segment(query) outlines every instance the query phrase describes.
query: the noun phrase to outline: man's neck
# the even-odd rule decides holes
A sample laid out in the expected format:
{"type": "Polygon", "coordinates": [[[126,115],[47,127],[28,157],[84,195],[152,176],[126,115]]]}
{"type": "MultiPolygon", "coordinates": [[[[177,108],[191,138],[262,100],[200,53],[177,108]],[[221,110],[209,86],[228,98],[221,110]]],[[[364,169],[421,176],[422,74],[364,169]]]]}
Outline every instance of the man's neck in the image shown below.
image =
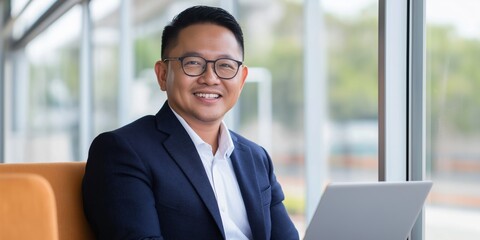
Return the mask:
{"type": "Polygon", "coordinates": [[[212,153],[215,154],[218,148],[218,140],[220,132],[220,126],[221,122],[219,122],[208,124],[191,122],[187,122],[191,128],[195,131],[200,138],[207,143],[212,147],[212,153]]]}
{"type": "Polygon", "coordinates": [[[220,127],[223,121],[220,119],[213,121],[208,122],[193,118],[190,118],[182,116],[169,105],[174,114],[181,118],[200,138],[205,142],[210,145],[212,149],[212,153],[215,154],[217,150],[219,145],[219,141],[220,127]]]}

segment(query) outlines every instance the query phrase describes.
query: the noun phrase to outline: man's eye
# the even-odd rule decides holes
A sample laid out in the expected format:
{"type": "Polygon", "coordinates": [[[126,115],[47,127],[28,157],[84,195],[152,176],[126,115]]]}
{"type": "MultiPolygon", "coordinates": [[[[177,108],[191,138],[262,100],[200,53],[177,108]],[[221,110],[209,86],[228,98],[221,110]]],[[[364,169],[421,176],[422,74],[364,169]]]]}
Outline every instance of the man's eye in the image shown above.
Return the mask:
{"type": "Polygon", "coordinates": [[[234,69],[234,66],[231,64],[225,63],[223,63],[219,65],[220,68],[225,69],[234,69]]]}
{"type": "Polygon", "coordinates": [[[202,65],[201,62],[192,60],[188,61],[185,61],[184,64],[186,66],[191,66],[202,65]]]}

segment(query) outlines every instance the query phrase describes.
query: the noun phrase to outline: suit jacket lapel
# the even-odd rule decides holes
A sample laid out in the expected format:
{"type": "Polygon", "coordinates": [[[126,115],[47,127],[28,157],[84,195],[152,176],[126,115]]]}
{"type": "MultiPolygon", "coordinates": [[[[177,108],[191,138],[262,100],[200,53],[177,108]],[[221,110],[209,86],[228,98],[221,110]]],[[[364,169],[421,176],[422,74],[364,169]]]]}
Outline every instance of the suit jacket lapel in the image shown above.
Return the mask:
{"type": "Polygon", "coordinates": [[[253,237],[253,239],[266,239],[266,234],[261,197],[261,193],[256,178],[256,171],[253,158],[249,147],[238,142],[235,136],[231,135],[234,142],[235,148],[231,156],[231,160],[243,198],[245,206],[253,237]]]}
{"type": "Polygon", "coordinates": [[[194,187],[215,220],[224,237],[225,235],[220,213],[218,207],[214,193],[204,169],[203,165],[196,149],[191,139],[166,102],[165,104],[156,116],[158,129],[169,134],[169,136],[164,143],[165,150],[167,150],[194,187]]]}

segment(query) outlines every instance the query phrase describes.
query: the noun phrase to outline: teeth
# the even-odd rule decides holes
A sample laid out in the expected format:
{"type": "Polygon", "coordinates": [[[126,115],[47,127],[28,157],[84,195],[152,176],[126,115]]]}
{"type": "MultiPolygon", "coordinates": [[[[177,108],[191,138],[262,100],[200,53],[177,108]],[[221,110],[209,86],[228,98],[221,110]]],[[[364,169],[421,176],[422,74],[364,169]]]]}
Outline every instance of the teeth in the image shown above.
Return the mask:
{"type": "Polygon", "coordinates": [[[219,97],[219,95],[218,94],[214,94],[200,93],[196,93],[194,94],[198,97],[210,99],[214,99],[219,97]]]}

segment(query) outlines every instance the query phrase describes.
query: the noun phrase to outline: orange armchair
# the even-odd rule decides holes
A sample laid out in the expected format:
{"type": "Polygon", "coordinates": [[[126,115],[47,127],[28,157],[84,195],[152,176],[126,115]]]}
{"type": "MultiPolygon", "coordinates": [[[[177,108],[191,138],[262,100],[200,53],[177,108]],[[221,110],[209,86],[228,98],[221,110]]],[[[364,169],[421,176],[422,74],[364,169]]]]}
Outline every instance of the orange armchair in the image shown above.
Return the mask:
{"type": "Polygon", "coordinates": [[[0,239],[25,239],[54,240],[58,240],[58,231],[57,218],[54,194],[52,189],[48,182],[43,178],[34,174],[0,174],[0,239]]]}
{"type": "MultiPolygon", "coordinates": [[[[53,211],[56,216],[56,220],[48,220],[48,222],[56,221],[56,229],[58,229],[58,239],[62,240],[89,240],[95,238],[84,215],[81,188],[81,184],[85,169],[85,162],[63,162],[59,163],[14,163],[0,164],[0,179],[11,178],[14,176],[29,176],[27,180],[21,181],[33,182],[31,181],[43,182],[36,185],[43,185],[46,190],[51,186],[56,206],[53,211]]],[[[4,192],[0,188],[0,203],[2,203],[2,199],[14,197],[22,201],[37,201],[36,198],[12,192],[4,192]]],[[[5,218],[6,224],[10,224],[9,227],[19,227],[12,224],[20,224],[9,221],[9,216],[1,216],[2,220],[5,218]]],[[[4,214],[3,211],[10,211],[9,207],[0,205],[0,215],[4,214]]],[[[41,213],[45,215],[45,221],[46,221],[48,213],[41,213]]],[[[26,194],[31,191],[25,189],[26,194]]],[[[41,239],[37,237],[28,239],[41,239]]],[[[57,239],[54,236],[50,239],[57,239]]],[[[3,185],[7,184],[8,189],[8,183],[4,183],[3,185]]],[[[0,224],[5,224],[1,221],[0,224]]]]}

